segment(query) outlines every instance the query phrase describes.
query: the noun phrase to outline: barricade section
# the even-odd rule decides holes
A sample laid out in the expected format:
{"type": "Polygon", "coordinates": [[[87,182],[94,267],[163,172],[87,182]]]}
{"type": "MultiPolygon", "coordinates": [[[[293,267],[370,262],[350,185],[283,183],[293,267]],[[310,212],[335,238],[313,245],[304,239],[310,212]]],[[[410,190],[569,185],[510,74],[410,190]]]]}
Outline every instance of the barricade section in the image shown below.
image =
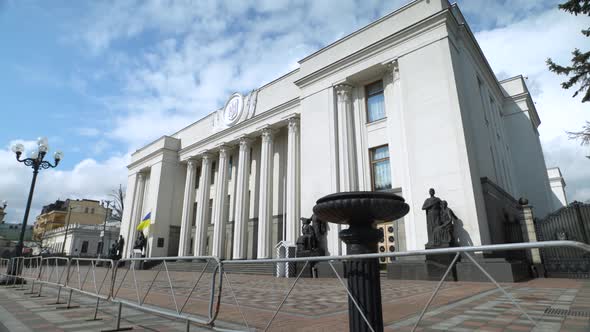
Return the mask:
{"type": "Polygon", "coordinates": [[[113,284],[112,301],[138,309],[159,314],[182,319],[203,325],[211,325],[214,321],[219,308],[218,297],[221,293],[221,275],[218,271],[220,264],[218,259],[214,257],[166,257],[162,258],[142,258],[124,259],[119,261],[113,284]]]}
{"type": "Polygon", "coordinates": [[[113,260],[107,259],[77,258],[71,258],[67,274],[67,279],[66,288],[73,291],[104,300],[110,299],[112,288],[112,281],[114,278],[115,268],[115,264],[113,260]]]}
{"type": "Polygon", "coordinates": [[[0,277],[8,277],[8,272],[9,264],[10,260],[6,258],[0,258],[0,277]]]}
{"type": "Polygon", "coordinates": [[[67,271],[69,264],[69,259],[64,257],[45,257],[47,258],[42,258],[40,275],[39,276],[38,282],[51,285],[65,287],[68,275],[67,271]]]}
{"type": "Polygon", "coordinates": [[[35,281],[39,279],[40,272],[41,268],[42,257],[38,256],[33,257],[22,257],[20,258],[22,262],[21,265],[22,267],[20,276],[25,279],[31,281],[35,281]]]}

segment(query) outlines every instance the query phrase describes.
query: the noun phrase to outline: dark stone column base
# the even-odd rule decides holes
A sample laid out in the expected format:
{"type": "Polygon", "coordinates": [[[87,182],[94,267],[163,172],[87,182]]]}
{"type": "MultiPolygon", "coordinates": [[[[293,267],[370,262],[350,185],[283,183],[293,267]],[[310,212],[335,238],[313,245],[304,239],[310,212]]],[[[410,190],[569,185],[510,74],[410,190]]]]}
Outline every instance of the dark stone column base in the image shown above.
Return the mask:
{"type": "MultiPolygon", "coordinates": [[[[508,261],[502,258],[484,258],[480,256],[474,256],[475,260],[498,282],[515,282],[527,280],[531,278],[529,263],[525,261],[508,261]]],[[[457,273],[458,281],[476,281],[487,282],[490,280],[468,259],[464,258],[462,261],[457,263],[457,273]]]]}
{"type": "MultiPolygon", "coordinates": [[[[424,280],[437,281],[441,279],[452,261],[454,257],[454,254],[445,254],[443,255],[429,255],[426,259],[416,260],[399,260],[387,264],[387,279],[404,280],[424,280]]],[[[448,281],[457,281],[456,265],[447,276],[445,280],[448,281]]]]}

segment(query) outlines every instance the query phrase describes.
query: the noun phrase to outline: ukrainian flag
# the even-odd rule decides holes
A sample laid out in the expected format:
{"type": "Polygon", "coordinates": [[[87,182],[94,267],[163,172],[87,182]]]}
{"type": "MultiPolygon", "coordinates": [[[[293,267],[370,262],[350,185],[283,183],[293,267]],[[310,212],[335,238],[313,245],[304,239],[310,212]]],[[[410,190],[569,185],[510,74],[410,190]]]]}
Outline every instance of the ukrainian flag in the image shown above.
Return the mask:
{"type": "Polygon", "coordinates": [[[138,225],[136,229],[139,231],[141,231],[146,228],[150,225],[151,217],[151,212],[149,212],[143,219],[139,225],[138,225]]]}

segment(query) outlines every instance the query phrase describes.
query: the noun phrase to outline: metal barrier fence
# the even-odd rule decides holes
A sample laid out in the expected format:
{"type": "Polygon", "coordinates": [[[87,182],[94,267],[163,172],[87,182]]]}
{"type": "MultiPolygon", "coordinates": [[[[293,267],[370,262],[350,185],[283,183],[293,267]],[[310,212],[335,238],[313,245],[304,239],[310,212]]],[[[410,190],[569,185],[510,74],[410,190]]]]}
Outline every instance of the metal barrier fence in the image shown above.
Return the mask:
{"type": "MultiPolygon", "coordinates": [[[[222,275],[219,269],[221,265],[219,258],[211,256],[196,257],[192,256],[180,257],[140,258],[120,259],[113,285],[112,302],[123,304],[138,309],[180,319],[187,320],[187,325],[191,322],[211,327],[219,311],[222,286],[222,275]],[[169,264],[175,264],[179,262],[189,262],[203,265],[199,275],[190,285],[190,291],[185,294],[179,294],[175,292],[169,268],[169,264]],[[208,309],[205,316],[186,312],[187,305],[209,267],[213,270],[210,274],[210,283],[208,301],[208,309]],[[160,288],[169,290],[168,296],[173,300],[174,308],[159,307],[146,302],[153,288],[156,283],[160,284],[160,288]],[[152,278],[137,279],[136,266],[141,264],[148,264],[157,266],[151,269],[157,271],[152,278]],[[132,279],[132,287],[135,292],[133,300],[126,298],[119,294],[122,286],[128,279],[129,274],[132,279]],[[147,286],[147,291],[143,292],[140,284],[147,286]],[[164,281],[157,281],[161,274],[164,281]],[[219,280],[215,282],[218,275],[219,280]]],[[[116,320],[120,322],[120,316],[116,320]]]]}
{"type": "Polygon", "coordinates": [[[10,259],[6,258],[0,258],[0,277],[4,277],[4,278],[8,277],[8,270],[10,259]]]}
{"type": "Polygon", "coordinates": [[[371,332],[383,328],[371,326],[334,263],[340,261],[446,254],[455,254],[453,259],[417,318],[413,330],[417,328],[459,257],[464,256],[492,282],[533,325],[538,324],[522,307],[473,257],[473,253],[558,247],[578,249],[590,255],[590,245],[573,241],[544,241],[546,242],[518,243],[450,248],[356,255],[269,259],[237,260],[220,260],[215,257],[172,257],[123,259],[118,262],[106,259],[62,258],[45,258],[35,257],[30,259],[21,257],[10,260],[0,258],[0,268],[9,276],[15,277],[10,266],[15,263],[23,272],[21,278],[70,290],[67,309],[70,305],[72,291],[98,299],[94,316],[95,320],[100,300],[118,303],[118,312],[115,329],[120,331],[122,305],[140,310],[187,321],[187,331],[191,322],[217,330],[226,330],[215,326],[215,321],[219,316],[223,281],[227,281],[227,288],[244,322],[244,329],[251,330],[224,267],[234,264],[249,264],[291,262],[305,264],[302,268],[274,312],[264,329],[268,330],[300,279],[309,263],[327,262],[350,299],[350,306],[360,314],[371,332]],[[173,273],[169,268],[181,262],[191,267],[197,267],[198,275],[188,284],[181,286],[189,292],[175,291],[173,273]],[[207,313],[188,313],[187,305],[206,274],[210,279],[207,296],[201,296],[201,302],[207,302],[207,313]],[[162,295],[162,291],[171,298],[173,307],[169,308],[153,304],[146,300],[155,293],[162,295]],[[151,277],[137,276],[140,265],[150,265],[151,277]]]}

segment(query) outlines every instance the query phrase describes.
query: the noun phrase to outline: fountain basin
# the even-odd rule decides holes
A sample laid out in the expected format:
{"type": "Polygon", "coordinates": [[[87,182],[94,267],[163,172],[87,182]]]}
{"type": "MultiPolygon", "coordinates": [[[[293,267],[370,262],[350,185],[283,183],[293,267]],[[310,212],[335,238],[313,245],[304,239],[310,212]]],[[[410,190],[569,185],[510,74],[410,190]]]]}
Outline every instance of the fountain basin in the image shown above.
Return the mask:
{"type": "Polygon", "coordinates": [[[328,195],[319,199],[313,209],[314,214],[320,219],[324,221],[341,224],[347,224],[353,226],[359,226],[372,225],[376,223],[385,222],[401,218],[409,212],[409,207],[405,202],[403,198],[393,193],[380,192],[355,191],[357,192],[342,192],[328,195]]]}

